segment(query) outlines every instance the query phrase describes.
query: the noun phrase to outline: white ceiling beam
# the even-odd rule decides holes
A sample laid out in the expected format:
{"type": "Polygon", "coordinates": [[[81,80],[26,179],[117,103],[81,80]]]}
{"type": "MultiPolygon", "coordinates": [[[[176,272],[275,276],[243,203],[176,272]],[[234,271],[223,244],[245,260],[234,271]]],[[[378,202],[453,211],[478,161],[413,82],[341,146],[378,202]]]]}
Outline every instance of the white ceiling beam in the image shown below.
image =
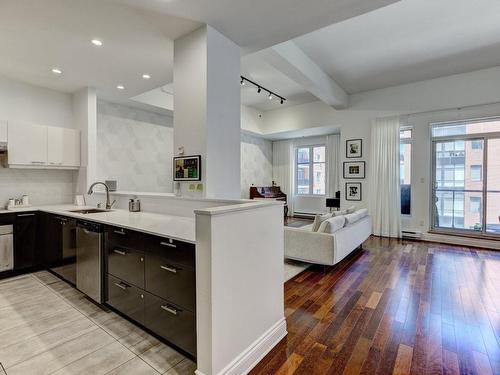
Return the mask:
{"type": "Polygon", "coordinates": [[[299,47],[292,41],[288,41],[272,47],[261,52],[266,60],[273,66],[322,101],[336,109],[342,109],[348,107],[349,96],[341,86],[340,86],[327,74],[299,47]]]}

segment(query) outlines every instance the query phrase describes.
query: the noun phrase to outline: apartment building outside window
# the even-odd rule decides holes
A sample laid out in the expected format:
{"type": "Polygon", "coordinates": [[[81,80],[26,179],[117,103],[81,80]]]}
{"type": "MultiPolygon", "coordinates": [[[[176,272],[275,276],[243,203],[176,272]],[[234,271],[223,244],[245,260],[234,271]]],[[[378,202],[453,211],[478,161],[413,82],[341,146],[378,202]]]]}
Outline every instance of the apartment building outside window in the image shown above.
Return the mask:
{"type": "Polygon", "coordinates": [[[296,195],[326,195],[326,149],[324,145],[316,145],[314,146],[304,146],[296,148],[296,195]]]}
{"type": "Polygon", "coordinates": [[[484,119],[432,124],[433,186],[431,203],[432,221],[432,229],[456,232],[474,233],[478,235],[500,235],[500,118],[484,119]]]}

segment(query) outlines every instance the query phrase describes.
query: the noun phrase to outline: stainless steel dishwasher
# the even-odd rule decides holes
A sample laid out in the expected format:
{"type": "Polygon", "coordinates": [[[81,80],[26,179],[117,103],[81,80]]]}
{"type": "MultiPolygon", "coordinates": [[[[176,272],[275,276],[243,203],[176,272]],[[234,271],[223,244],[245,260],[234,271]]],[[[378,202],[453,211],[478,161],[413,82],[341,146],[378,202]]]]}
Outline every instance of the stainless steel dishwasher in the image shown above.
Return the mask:
{"type": "Polygon", "coordinates": [[[103,302],[102,258],[103,244],[103,226],[95,223],[83,221],[77,221],[77,228],[76,257],[76,287],[82,292],[92,299],[99,303],[103,302]]]}

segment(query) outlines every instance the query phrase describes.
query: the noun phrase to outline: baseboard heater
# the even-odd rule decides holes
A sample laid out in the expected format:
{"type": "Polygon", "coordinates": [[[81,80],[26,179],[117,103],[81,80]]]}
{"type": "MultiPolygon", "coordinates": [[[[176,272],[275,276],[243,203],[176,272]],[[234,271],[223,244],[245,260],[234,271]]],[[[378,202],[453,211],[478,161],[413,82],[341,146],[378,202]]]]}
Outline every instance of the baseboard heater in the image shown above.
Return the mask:
{"type": "Polygon", "coordinates": [[[422,233],[417,231],[402,231],[402,237],[408,239],[421,239],[422,235],[422,233]]]}
{"type": "Polygon", "coordinates": [[[303,218],[314,219],[314,218],[316,214],[314,213],[296,212],[294,212],[293,217],[303,218]]]}

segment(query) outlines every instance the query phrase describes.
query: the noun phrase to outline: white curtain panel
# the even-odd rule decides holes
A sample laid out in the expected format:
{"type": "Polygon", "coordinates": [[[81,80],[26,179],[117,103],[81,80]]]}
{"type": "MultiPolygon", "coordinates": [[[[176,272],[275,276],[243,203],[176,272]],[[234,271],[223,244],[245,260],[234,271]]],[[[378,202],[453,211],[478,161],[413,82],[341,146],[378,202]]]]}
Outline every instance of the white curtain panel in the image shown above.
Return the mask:
{"type": "Polygon", "coordinates": [[[370,185],[371,192],[370,203],[370,211],[373,218],[373,233],[378,236],[391,237],[401,237],[401,214],[399,164],[400,162],[400,120],[398,116],[378,118],[373,121],[371,132],[370,185]]]}
{"type": "Polygon", "coordinates": [[[327,179],[326,184],[327,184],[326,188],[327,194],[330,198],[335,196],[335,192],[340,190],[340,176],[339,172],[340,160],[340,135],[336,134],[334,135],[328,135],[326,142],[327,179]]]}
{"type": "Polygon", "coordinates": [[[273,179],[276,183],[287,196],[288,202],[288,213],[291,217],[294,213],[294,148],[293,141],[289,140],[281,141],[273,142],[273,179]]]}

